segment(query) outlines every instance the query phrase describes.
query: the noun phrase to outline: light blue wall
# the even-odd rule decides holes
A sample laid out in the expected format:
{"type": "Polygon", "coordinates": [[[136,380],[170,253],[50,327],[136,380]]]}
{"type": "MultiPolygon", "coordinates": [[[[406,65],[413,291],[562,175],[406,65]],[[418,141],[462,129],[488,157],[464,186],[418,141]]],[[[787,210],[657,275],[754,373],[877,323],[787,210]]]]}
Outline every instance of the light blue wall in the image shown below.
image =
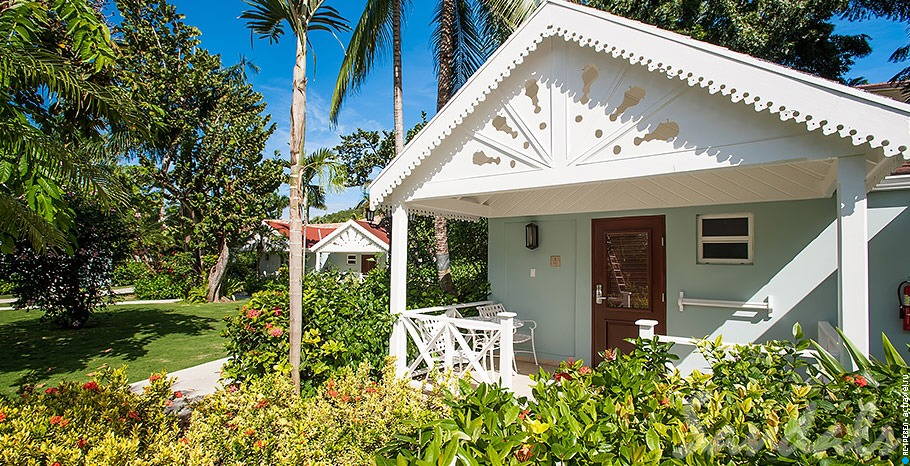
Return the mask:
{"type": "MultiPolygon", "coordinates": [[[[541,357],[557,360],[572,357],[590,360],[591,330],[591,219],[599,218],[650,215],[666,215],[667,299],[668,334],[697,337],[723,335],[726,341],[747,342],[789,337],[793,322],[800,322],[809,336],[815,336],[817,321],[824,320],[837,324],[836,228],[834,199],[813,200],[657,210],[495,219],[489,221],[489,273],[493,297],[524,318],[538,321],[537,346],[541,357]],[[696,214],[735,213],[751,212],[755,218],[754,265],[709,265],[696,263],[696,214]],[[750,313],[719,309],[688,309],[680,314],[675,301],[681,289],[694,298],[741,300],[761,300],[772,294],[776,313],[770,320],[765,313],[750,313]],[[531,220],[539,225],[540,247],[534,251],[524,248],[524,225],[531,220]],[[561,255],[560,268],[549,267],[549,257],[561,255]],[[529,269],[536,268],[536,278],[530,278],[529,269]]],[[[874,350],[880,352],[877,327],[889,328],[893,340],[905,341],[908,332],[901,332],[892,297],[901,276],[907,276],[910,256],[900,239],[907,235],[910,217],[904,212],[910,193],[871,193],[870,236],[882,225],[883,231],[872,238],[870,249],[872,306],[876,317],[882,308],[885,317],[895,314],[892,320],[873,317],[874,350]]],[[[680,347],[683,367],[698,367],[702,362],[699,357],[680,347]]]]}
{"type": "Polygon", "coordinates": [[[870,233],[869,251],[870,255],[870,318],[871,352],[882,357],[881,333],[885,333],[896,347],[910,360],[910,354],[906,350],[910,340],[910,332],[902,330],[898,314],[897,287],[902,280],[910,280],[910,210],[910,191],[873,192],[869,197],[870,217],[869,227],[870,233]]]}

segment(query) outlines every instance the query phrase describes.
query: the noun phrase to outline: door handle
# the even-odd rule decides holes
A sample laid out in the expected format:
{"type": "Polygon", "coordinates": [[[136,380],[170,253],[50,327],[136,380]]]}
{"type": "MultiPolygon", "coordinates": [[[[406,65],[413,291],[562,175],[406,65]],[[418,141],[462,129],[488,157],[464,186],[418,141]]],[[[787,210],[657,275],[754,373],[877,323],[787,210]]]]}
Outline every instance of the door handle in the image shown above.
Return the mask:
{"type": "Polygon", "coordinates": [[[597,284],[595,288],[595,303],[598,304],[602,304],[605,299],[604,295],[603,294],[603,288],[601,284],[597,284]]]}

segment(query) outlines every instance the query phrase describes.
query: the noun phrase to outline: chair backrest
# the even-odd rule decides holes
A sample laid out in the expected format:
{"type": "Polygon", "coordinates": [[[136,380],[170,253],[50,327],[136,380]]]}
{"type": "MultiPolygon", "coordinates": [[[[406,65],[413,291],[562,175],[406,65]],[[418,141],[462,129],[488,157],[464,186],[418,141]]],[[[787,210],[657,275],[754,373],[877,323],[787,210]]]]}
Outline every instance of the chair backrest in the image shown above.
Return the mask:
{"type": "Polygon", "coordinates": [[[478,312],[480,317],[485,318],[492,318],[496,317],[500,313],[506,311],[504,305],[499,303],[487,305],[477,307],[478,312]]]}
{"type": "Polygon", "coordinates": [[[449,310],[448,308],[444,314],[446,317],[457,318],[461,318],[463,317],[461,313],[456,309],[454,308],[450,308],[449,310]]]}
{"type": "MultiPolygon", "coordinates": [[[[440,330],[445,325],[441,322],[436,320],[424,320],[419,323],[420,333],[425,343],[429,344],[432,339],[440,330]]],[[[445,336],[441,336],[435,343],[428,348],[434,357],[440,357],[445,351],[446,347],[445,340],[445,336]]]]}

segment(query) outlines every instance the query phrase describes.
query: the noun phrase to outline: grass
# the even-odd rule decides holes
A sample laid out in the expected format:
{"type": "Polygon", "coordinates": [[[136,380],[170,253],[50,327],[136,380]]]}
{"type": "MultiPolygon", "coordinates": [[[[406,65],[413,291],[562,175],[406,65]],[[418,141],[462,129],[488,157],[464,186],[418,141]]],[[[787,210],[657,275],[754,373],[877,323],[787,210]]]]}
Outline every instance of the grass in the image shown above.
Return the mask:
{"type": "Polygon", "coordinates": [[[0,381],[0,394],[14,394],[20,385],[27,383],[53,383],[63,379],[78,380],[86,379],[85,375],[104,363],[113,366],[128,365],[128,376],[131,382],[146,378],[153,372],[164,370],[171,372],[220,358],[225,356],[221,333],[225,323],[222,318],[240,307],[240,303],[111,305],[107,310],[95,314],[84,328],[79,330],[62,330],[40,320],[41,312],[12,310],[0,312],[0,381]]]}

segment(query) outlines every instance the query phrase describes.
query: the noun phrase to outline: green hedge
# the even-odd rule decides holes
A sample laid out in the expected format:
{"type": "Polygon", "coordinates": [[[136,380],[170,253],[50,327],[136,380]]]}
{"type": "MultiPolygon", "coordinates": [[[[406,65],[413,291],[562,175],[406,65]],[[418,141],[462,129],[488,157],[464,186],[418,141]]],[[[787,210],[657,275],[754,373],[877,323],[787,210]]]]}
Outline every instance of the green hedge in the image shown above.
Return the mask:
{"type": "Polygon", "coordinates": [[[672,345],[639,340],[633,353],[626,355],[608,354],[601,365],[593,370],[579,362],[563,363],[554,375],[541,370],[535,377],[534,400],[518,400],[497,386],[461,384],[461,393],[447,397],[452,416],[427,423],[412,435],[400,437],[383,448],[378,460],[379,465],[406,464],[547,464],[674,465],[895,464],[900,456],[899,426],[902,383],[910,376],[910,370],[885,337],[887,361],[879,362],[856,355],[860,371],[846,372],[831,356],[822,353],[820,369],[809,365],[797,352],[810,346],[797,330],[798,343],[774,342],[759,346],[725,347],[717,341],[703,341],[698,347],[712,365],[713,375],[694,372],[685,377],[665,370],[673,356],[669,351],[672,345]]]}

